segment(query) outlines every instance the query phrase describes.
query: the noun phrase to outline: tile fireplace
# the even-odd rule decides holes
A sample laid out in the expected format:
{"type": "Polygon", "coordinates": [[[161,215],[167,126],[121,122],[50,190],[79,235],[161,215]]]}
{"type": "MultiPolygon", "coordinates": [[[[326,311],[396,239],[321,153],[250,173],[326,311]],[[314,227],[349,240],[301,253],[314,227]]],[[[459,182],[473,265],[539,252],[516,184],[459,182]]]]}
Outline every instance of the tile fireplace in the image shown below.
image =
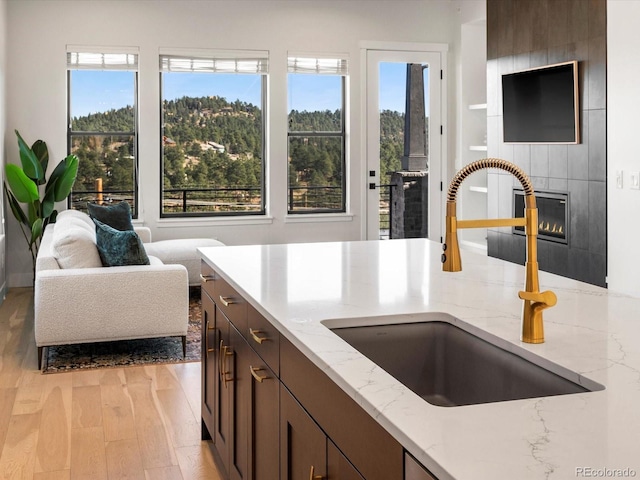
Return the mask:
{"type": "MultiPolygon", "coordinates": [[[[569,197],[567,193],[561,192],[544,192],[536,191],[535,193],[538,212],[538,239],[564,244],[569,244],[569,235],[570,223],[568,222],[569,216],[569,197]]],[[[523,217],[525,205],[523,190],[514,188],[513,191],[513,217],[523,217]]],[[[513,227],[513,234],[525,235],[524,227],[513,227]]]]}

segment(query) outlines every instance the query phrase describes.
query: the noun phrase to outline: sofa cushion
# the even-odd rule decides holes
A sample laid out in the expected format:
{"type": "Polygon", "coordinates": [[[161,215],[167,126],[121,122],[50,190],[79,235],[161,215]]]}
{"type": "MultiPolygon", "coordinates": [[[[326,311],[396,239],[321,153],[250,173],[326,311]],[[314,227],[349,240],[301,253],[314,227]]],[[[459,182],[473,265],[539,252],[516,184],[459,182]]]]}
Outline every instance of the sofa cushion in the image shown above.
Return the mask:
{"type": "Polygon", "coordinates": [[[118,230],[94,218],[93,220],[96,225],[96,241],[97,247],[103,266],[145,265],[149,265],[150,262],[143,245],[137,234],[132,230],[118,230]]]}
{"type": "Polygon", "coordinates": [[[174,239],[158,241],[145,244],[145,248],[148,255],[156,256],[165,264],[181,264],[186,267],[189,275],[189,284],[193,286],[200,284],[201,258],[198,252],[198,248],[218,246],[224,246],[224,244],[218,240],[206,238],[190,238],[186,239],[174,239]]]}
{"type": "Polygon", "coordinates": [[[88,268],[101,267],[102,263],[96,245],[96,237],[95,230],[88,225],[83,219],[73,215],[67,215],[58,218],[55,224],[51,244],[51,254],[56,260],[61,269],[82,268],[88,268]]]}
{"type": "Polygon", "coordinates": [[[76,218],[77,220],[81,221],[85,224],[93,231],[95,230],[95,226],[92,221],[89,215],[79,210],[71,209],[67,209],[58,213],[56,222],[67,221],[67,218],[70,217],[76,218]]]}
{"type": "Polygon", "coordinates": [[[92,219],[96,219],[102,223],[121,231],[130,230],[134,230],[131,219],[131,211],[129,203],[125,201],[123,201],[116,204],[104,206],[89,203],[88,206],[89,214],[92,219]]]}

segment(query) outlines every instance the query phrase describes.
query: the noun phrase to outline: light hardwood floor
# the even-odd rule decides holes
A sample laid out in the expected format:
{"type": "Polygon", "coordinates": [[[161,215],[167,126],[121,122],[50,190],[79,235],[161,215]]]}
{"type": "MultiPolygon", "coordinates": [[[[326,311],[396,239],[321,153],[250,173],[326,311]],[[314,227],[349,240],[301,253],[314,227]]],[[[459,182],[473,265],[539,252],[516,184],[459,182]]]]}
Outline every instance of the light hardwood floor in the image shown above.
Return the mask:
{"type": "Polygon", "coordinates": [[[36,350],[33,332],[33,290],[29,288],[15,288],[10,290],[0,310],[0,480],[67,480],[84,479],[109,480],[122,479],[175,480],[220,479],[207,444],[200,441],[200,366],[199,362],[169,365],[116,368],[42,375],[37,369],[36,350]]]}

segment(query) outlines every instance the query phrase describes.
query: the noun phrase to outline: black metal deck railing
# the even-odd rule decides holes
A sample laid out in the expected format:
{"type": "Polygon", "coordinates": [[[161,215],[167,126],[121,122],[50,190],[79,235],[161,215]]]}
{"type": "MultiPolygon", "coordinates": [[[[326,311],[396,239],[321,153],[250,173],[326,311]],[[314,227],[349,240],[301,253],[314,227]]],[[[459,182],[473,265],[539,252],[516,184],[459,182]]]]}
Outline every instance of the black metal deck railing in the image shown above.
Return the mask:
{"type": "MultiPolygon", "coordinates": [[[[228,188],[187,188],[165,189],[163,193],[163,213],[167,214],[246,213],[262,212],[261,187],[230,187],[228,188]]],[[[344,211],[343,188],[334,186],[288,187],[288,211],[293,213],[336,212],[344,211]]],[[[135,214],[135,196],[133,190],[116,190],[88,191],[74,191],[71,195],[71,207],[86,212],[87,203],[109,203],[126,201],[131,204],[135,214]]],[[[380,239],[389,239],[392,216],[391,204],[393,200],[392,185],[380,185],[379,213],[380,239]]]]}
{"type": "MultiPolygon", "coordinates": [[[[232,212],[237,213],[255,213],[263,210],[262,193],[262,187],[219,187],[197,188],[175,188],[163,190],[163,197],[162,201],[164,214],[216,213],[232,212]]],[[[294,213],[300,213],[344,211],[344,196],[342,187],[330,186],[297,186],[288,188],[288,211],[294,213]]],[[[86,203],[108,203],[126,201],[134,205],[134,190],[85,190],[71,192],[71,202],[73,209],[86,210],[86,203]]]]}

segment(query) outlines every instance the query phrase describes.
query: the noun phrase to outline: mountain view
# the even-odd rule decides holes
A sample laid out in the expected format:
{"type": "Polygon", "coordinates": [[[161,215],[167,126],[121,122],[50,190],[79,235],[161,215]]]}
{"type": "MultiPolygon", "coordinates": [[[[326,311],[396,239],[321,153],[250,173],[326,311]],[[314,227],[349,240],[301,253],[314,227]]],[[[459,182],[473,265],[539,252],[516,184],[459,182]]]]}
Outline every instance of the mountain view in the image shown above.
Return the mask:
{"type": "MultiPolygon", "coordinates": [[[[214,211],[222,204],[233,205],[232,210],[251,211],[261,209],[262,163],[262,113],[259,107],[239,100],[232,102],[217,96],[204,97],[184,97],[163,102],[164,119],[163,142],[163,203],[165,213],[182,211],[185,190],[190,200],[188,212],[214,211]]],[[[72,131],[112,133],[123,132],[116,135],[72,135],[72,150],[81,160],[75,190],[76,195],[82,191],[92,192],[96,190],[95,178],[102,178],[102,192],[115,194],[133,191],[134,174],[133,151],[134,110],[131,106],[72,119],[72,131]]],[[[342,190],[341,137],[309,135],[289,137],[289,168],[290,202],[299,202],[302,197],[309,194],[312,186],[319,190],[311,207],[332,209],[338,201],[330,193],[342,190]]],[[[385,174],[399,169],[403,148],[404,113],[384,109],[380,114],[382,183],[389,183],[385,174]]],[[[289,115],[289,131],[294,132],[323,132],[340,131],[341,111],[293,111],[289,115]]]]}

